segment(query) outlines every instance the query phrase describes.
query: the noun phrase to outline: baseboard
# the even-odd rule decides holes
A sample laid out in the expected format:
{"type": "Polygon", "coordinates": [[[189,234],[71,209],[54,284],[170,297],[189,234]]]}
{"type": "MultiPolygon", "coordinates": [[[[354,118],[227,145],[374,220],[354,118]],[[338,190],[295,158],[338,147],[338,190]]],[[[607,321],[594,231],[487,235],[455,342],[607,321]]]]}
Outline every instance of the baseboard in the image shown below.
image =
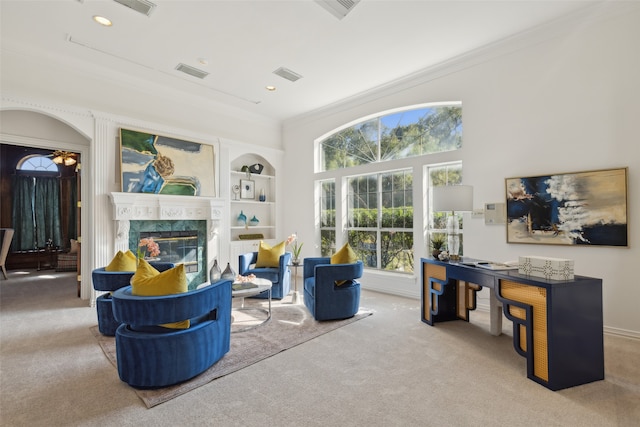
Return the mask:
{"type": "Polygon", "coordinates": [[[628,338],[638,340],[640,340],[640,332],[611,327],[604,326],[603,330],[606,335],[616,336],[628,338]]]}

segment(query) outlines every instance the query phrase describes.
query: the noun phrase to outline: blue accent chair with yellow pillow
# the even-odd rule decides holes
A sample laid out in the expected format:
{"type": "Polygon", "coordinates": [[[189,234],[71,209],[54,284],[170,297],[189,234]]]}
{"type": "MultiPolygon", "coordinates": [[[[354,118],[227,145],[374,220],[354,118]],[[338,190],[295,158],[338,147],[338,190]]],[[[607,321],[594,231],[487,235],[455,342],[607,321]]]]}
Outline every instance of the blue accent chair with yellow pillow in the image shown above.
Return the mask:
{"type": "Polygon", "coordinates": [[[316,257],[314,258],[305,258],[303,267],[304,299],[305,305],[317,321],[344,319],[354,316],[359,311],[360,295],[360,283],[356,280],[363,275],[363,262],[359,260],[353,263],[339,264],[331,264],[331,257],[316,257]]]}
{"type": "Polygon", "coordinates": [[[120,379],[133,387],[143,389],[164,387],[186,381],[200,374],[212,366],[228,352],[230,347],[231,319],[231,280],[222,280],[200,289],[168,295],[150,296],[132,295],[132,285],[119,289],[113,293],[113,310],[116,320],[122,323],[116,331],[116,351],[118,372],[120,379]],[[187,322],[186,326],[169,326],[174,324],[187,322]]]}
{"type": "MultiPolygon", "coordinates": [[[[272,283],[272,299],[281,299],[288,295],[290,291],[290,266],[292,254],[284,251],[284,246],[282,243],[271,248],[262,242],[261,243],[260,251],[247,253],[239,255],[239,267],[238,271],[240,275],[245,276],[253,273],[257,278],[269,279],[272,283]],[[271,249],[280,250],[282,253],[272,251],[271,249]],[[282,248],[276,248],[282,244],[282,248]]],[[[269,295],[265,292],[254,298],[265,298],[269,295]]]]}
{"type": "MultiPolygon", "coordinates": [[[[96,291],[107,292],[96,299],[96,304],[98,324],[100,333],[107,336],[115,336],[116,331],[120,323],[115,320],[112,309],[112,302],[111,293],[123,287],[128,286],[135,271],[107,271],[105,266],[92,271],[92,282],[93,286],[96,291]]],[[[167,270],[174,267],[174,263],[158,262],[149,263],[160,272],[167,270]]]]}

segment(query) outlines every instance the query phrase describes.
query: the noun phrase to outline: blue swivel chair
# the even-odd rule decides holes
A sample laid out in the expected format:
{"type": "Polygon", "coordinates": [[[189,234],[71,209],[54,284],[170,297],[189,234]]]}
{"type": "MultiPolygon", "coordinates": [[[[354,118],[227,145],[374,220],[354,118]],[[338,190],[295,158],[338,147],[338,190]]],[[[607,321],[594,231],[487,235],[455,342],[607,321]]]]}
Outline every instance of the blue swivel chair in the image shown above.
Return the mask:
{"type": "MultiPolygon", "coordinates": [[[[290,270],[289,266],[292,254],[287,252],[280,256],[278,267],[255,267],[255,263],[257,262],[258,252],[251,252],[239,255],[239,274],[243,276],[254,274],[256,277],[270,280],[272,283],[272,299],[281,299],[290,293],[290,270]]],[[[265,292],[254,298],[267,298],[267,293],[265,292]]]]}
{"type": "Polygon", "coordinates": [[[134,387],[142,389],[164,387],[188,380],[207,370],[230,350],[231,316],[231,280],[223,280],[202,288],[184,293],[161,296],[136,296],[131,294],[131,285],[113,292],[113,310],[116,320],[121,323],[116,332],[116,352],[118,372],[121,380],[134,387]],[[158,325],[186,320],[190,318],[190,326],[186,329],[171,329],[158,325]]]}
{"type": "MultiPolygon", "coordinates": [[[[111,293],[121,288],[129,285],[131,278],[135,272],[123,272],[107,271],[102,267],[92,271],[92,281],[94,289],[97,291],[110,292],[100,296],[96,299],[96,303],[98,323],[99,330],[101,334],[113,337],[120,323],[116,321],[113,315],[111,293]]],[[[150,262],[151,265],[160,272],[167,270],[176,266],[172,263],[160,262],[150,262]]]]}
{"type": "Polygon", "coordinates": [[[344,319],[354,316],[359,311],[360,291],[360,283],[356,280],[363,275],[363,261],[358,261],[351,264],[331,264],[331,258],[327,257],[304,258],[303,274],[304,288],[304,303],[314,318],[318,321],[344,319]]]}

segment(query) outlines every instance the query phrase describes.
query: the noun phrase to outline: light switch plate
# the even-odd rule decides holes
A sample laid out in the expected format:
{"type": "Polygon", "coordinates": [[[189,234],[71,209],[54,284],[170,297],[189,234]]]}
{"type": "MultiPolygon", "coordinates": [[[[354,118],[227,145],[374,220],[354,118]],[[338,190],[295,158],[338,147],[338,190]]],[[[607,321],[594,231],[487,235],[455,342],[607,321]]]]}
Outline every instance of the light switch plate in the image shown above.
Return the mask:
{"type": "Polygon", "coordinates": [[[482,209],[473,209],[472,213],[471,214],[471,218],[479,219],[484,217],[484,210],[482,209]]]}

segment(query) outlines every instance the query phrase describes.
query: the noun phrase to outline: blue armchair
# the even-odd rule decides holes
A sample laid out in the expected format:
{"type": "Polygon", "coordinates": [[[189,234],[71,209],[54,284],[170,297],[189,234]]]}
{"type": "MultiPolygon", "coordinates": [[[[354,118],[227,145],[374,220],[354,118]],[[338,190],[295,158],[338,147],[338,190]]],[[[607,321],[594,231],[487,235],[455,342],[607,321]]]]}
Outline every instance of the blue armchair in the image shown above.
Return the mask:
{"type": "Polygon", "coordinates": [[[356,280],[363,275],[363,264],[361,260],[351,264],[330,264],[332,258],[326,257],[304,258],[303,274],[304,288],[304,302],[306,306],[316,320],[332,320],[350,318],[359,311],[360,291],[360,283],[356,280]],[[344,282],[340,286],[335,283],[344,282]]]}
{"type": "MultiPolygon", "coordinates": [[[[272,283],[272,299],[281,299],[290,293],[290,268],[287,266],[290,264],[292,254],[286,251],[279,259],[279,265],[277,268],[273,267],[255,267],[255,263],[257,262],[258,252],[251,252],[239,255],[239,274],[245,276],[253,273],[256,277],[270,280],[272,283]]],[[[255,298],[267,298],[267,292],[254,297],[255,298]]]]}
{"type": "Polygon", "coordinates": [[[136,388],[157,388],[179,383],[194,377],[208,369],[226,354],[230,347],[231,319],[231,280],[223,280],[202,288],[184,293],[161,296],[136,296],[131,294],[131,285],[113,292],[113,310],[116,320],[122,323],[116,331],[116,352],[118,372],[121,380],[136,388]],[[180,321],[190,319],[190,327],[186,329],[171,329],[156,325],[180,321]]]}
{"type": "MultiPolygon", "coordinates": [[[[100,296],[96,299],[96,305],[99,330],[101,334],[109,336],[114,336],[120,323],[116,321],[113,315],[111,293],[121,288],[129,285],[131,278],[135,272],[125,272],[107,271],[102,267],[92,271],[92,281],[94,289],[98,291],[109,292],[100,296]]],[[[160,262],[150,262],[151,265],[160,272],[167,270],[176,266],[172,263],[160,262]]]]}

